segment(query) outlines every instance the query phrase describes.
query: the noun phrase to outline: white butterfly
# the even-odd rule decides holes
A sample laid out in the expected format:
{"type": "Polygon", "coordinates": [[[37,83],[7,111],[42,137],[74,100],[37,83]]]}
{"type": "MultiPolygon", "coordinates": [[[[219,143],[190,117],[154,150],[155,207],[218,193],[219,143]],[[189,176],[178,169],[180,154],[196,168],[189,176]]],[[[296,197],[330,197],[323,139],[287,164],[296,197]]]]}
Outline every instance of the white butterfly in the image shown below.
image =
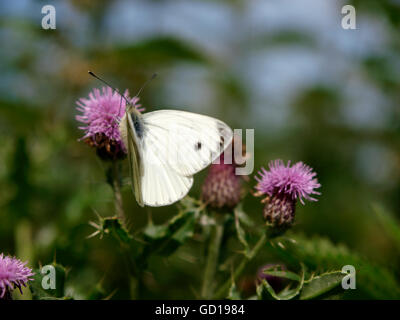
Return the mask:
{"type": "MultiPolygon", "coordinates": [[[[142,114],[117,90],[89,70],[89,74],[101,81],[120,94],[122,98],[126,100],[126,108],[124,116],[119,122],[119,130],[123,141],[127,149],[129,162],[132,189],[140,206],[165,206],[173,203],[183,198],[191,189],[193,182],[193,175],[203,169],[220,156],[232,141],[233,135],[231,128],[221,121],[207,116],[178,110],[162,110],[142,114]]],[[[140,89],[137,96],[148,82],[154,78],[155,74],[140,89]]]]}
{"type": "Polygon", "coordinates": [[[193,175],[206,167],[218,157],[232,141],[233,134],[231,129],[223,122],[207,116],[183,111],[171,110],[156,111],[142,114],[132,105],[127,105],[125,114],[118,125],[124,143],[128,151],[129,165],[133,191],[140,206],[163,206],[171,204],[183,198],[191,188],[193,183],[193,175]]]}

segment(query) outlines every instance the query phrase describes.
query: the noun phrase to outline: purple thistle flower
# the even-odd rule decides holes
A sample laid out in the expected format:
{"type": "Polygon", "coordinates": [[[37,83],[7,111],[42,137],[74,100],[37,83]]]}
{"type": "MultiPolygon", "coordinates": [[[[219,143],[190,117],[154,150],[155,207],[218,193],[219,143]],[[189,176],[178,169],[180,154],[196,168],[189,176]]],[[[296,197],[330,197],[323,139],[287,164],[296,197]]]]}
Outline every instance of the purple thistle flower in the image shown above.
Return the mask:
{"type": "Polygon", "coordinates": [[[26,262],[22,262],[16,258],[11,257],[0,254],[0,299],[5,298],[11,294],[12,290],[18,288],[22,292],[21,287],[24,286],[25,287],[27,283],[33,279],[32,277],[34,274],[30,268],[25,266],[26,262]]]}
{"type": "Polygon", "coordinates": [[[294,200],[299,199],[302,204],[304,204],[303,198],[312,201],[317,201],[317,199],[311,197],[310,194],[320,194],[320,192],[313,190],[321,186],[315,177],[316,173],[308,166],[301,162],[298,162],[292,166],[290,166],[290,160],[286,166],[285,166],[282,160],[276,160],[270,162],[268,171],[262,167],[259,173],[260,177],[254,177],[258,182],[256,189],[264,194],[272,196],[276,193],[282,193],[287,195],[294,200]]]}
{"type": "MultiPolygon", "coordinates": [[[[109,87],[103,87],[102,90],[95,88],[89,95],[89,99],[85,98],[81,98],[76,102],[78,106],[77,110],[83,113],[81,115],[77,115],[75,119],[86,125],[78,127],[86,132],[81,139],[90,145],[96,147],[98,152],[99,156],[105,159],[110,159],[123,158],[126,153],[126,149],[121,138],[119,127],[119,122],[125,112],[126,104],[126,100],[122,98],[120,94],[114,91],[109,87]]],[[[140,112],[145,111],[138,103],[139,97],[130,98],[127,89],[123,96],[140,112]]]]}
{"type": "Polygon", "coordinates": [[[266,203],[264,210],[264,217],[268,226],[274,227],[272,230],[279,234],[283,232],[293,224],[294,220],[296,203],[298,198],[303,205],[304,199],[312,201],[318,201],[310,195],[321,193],[314,190],[321,186],[315,177],[316,173],[308,166],[301,162],[295,164],[290,167],[290,162],[285,166],[282,160],[270,161],[269,167],[269,171],[263,168],[259,173],[260,177],[254,177],[258,182],[256,188],[258,191],[258,195],[262,194],[266,194],[267,198],[262,201],[266,203]]]}

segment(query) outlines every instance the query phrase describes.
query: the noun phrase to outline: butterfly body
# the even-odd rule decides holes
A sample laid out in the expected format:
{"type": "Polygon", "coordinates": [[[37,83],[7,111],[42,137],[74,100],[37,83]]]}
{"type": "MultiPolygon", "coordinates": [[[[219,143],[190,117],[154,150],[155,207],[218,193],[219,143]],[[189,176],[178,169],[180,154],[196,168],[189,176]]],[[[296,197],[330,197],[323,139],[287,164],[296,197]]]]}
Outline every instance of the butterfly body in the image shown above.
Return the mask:
{"type": "Polygon", "coordinates": [[[142,206],[163,206],[171,204],[183,198],[193,185],[193,175],[206,167],[222,153],[232,140],[232,130],[223,122],[207,116],[178,110],[163,110],[150,112],[142,114],[132,106],[127,106],[125,114],[121,120],[119,126],[120,133],[128,154],[132,187],[138,203],[142,206]]]}

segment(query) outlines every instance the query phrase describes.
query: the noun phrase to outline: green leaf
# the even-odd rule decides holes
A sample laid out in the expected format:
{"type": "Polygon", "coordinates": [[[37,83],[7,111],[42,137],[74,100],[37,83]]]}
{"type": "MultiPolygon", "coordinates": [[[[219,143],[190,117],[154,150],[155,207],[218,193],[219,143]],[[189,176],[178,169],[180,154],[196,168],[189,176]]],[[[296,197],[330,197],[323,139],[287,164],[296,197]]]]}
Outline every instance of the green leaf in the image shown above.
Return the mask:
{"type": "Polygon", "coordinates": [[[270,248],[288,267],[297,265],[298,261],[302,261],[311,272],[320,273],[324,273],[333,270],[340,270],[346,265],[351,265],[355,267],[357,280],[357,290],[346,290],[346,295],[354,295],[367,296],[371,299],[400,299],[400,287],[392,270],[386,267],[380,266],[357,254],[351,251],[345,246],[340,244],[336,245],[326,238],[314,237],[309,239],[301,235],[292,235],[291,238],[286,237],[282,237],[269,242],[270,248]]]}
{"type": "Polygon", "coordinates": [[[280,271],[268,270],[264,270],[263,273],[269,275],[287,279],[295,281],[301,281],[301,277],[298,275],[292,272],[288,271],[280,271]]]}
{"type": "Polygon", "coordinates": [[[124,243],[129,244],[132,239],[132,238],[127,229],[123,226],[118,218],[114,217],[110,217],[106,218],[102,218],[102,232],[108,234],[110,234],[117,238],[120,242],[124,243]]]}
{"type": "Polygon", "coordinates": [[[257,290],[257,295],[260,300],[268,300],[272,299],[279,300],[290,300],[294,298],[299,294],[302,289],[304,284],[304,280],[305,270],[303,264],[301,274],[302,275],[290,276],[297,279],[296,282],[298,282],[297,286],[293,288],[288,287],[277,294],[268,282],[264,278],[262,281],[257,287],[256,292],[257,290]]]}
{"type": "Polygon", "coordinates": [[[340,271],[334,271],[334,272],[322,274],[318,276],[313,277],[309,280],[307,280],[300,295],[300,299],[304,300],[308,299],[312,299],[322,295],[333,289],[339,285],[345,275],[340,271]]]}
{"type": "Polygon", "coordinates": [[[259,300],[280,300],[273,289],[268,283],[267,281],[263,279],[260,284],[257,285],[256,291],[258,299],[259,300]]]}
{"type": "Polygon", "coordinates": [[[143,235],[147,245],[146,245],[144,254],[147,255],[151,253],[155,253],[163,255],[169,255],[171,254],[188,239],[192,237],[194,233],[196,218],[195,211],[191,211],[187,212],[182,212],[175,216],[165,225],[155,225],[151,223],[145,228],[143,235]]]}

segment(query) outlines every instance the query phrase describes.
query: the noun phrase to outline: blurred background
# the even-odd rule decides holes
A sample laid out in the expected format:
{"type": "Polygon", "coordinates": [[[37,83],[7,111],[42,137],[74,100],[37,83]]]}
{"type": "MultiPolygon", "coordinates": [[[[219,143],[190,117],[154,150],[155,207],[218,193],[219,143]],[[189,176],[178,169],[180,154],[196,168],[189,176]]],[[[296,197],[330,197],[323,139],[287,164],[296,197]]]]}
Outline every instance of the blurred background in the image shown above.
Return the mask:
{"type": "MultiPolygon", "coordinates": [[[[104,294],[123,299],[130,298],[124,262],[112,239],[87,238],[94,230],[87,222],[97,220],[95,211],[102,216],[114,216],[112,189],[105,183],[105,164],[96,157],[94,150],[77,140],[83,136],[76,120],[76,100],[103,85],[86,74],[90,69],[122,90],[129,89],[132,94],[156,71],[159,75],[142,93],[141,102],[147,111],[172,108],[207,114],[221,119],[234,128],[255,129],[255,171],[248,184],[249,189],[255,185],[254,173],[273,159],[303,161],[315,169],[322,187],[319,202],[298,206],[295,230],[308,236],[319,235],[346,246],[373,261],[397,269],[400,265],[398,250],[383,231],[374,211],[376,205],[400,220],[400,129],[399,125],[400,77],[400,0],[333,1],[329,0],[228,0],[56,1],[21,0],[0,2],[0,252],[15,255],[35,267],[56,261],[68,268],[67,292],[77,298],[90,298],[96,284],[102,287],[104,294]],[[343,30],[341,8],[347,4],[355,5],[357,30],[343,30]],[[56,7],[56,30],[43,30],[41,9],[47,3],[56,7]]],[[[155,258],[146,274],[146,288],[142,298],[194,298],[201,279],[200,247],[194,241],[168,258],[155,258]]],[[[132,230],[139,230],[147,221],[146,209],[139,209],[127,184],[123,190],[124,204],[132,230]]],[[[249,195],[244,201],[244,209],[258,224],[262,224],[262,205],[249,195]]],[[[176,213],[175,206],[152,209],[154,222],[163,223],[176,213]]],[[[271,259],[266,251],[246,272],[248,277],[254,276],[258,267],[271,259]]],[[[190,195],[197,199],[206,171],[197,175],[190,195]]]]}

